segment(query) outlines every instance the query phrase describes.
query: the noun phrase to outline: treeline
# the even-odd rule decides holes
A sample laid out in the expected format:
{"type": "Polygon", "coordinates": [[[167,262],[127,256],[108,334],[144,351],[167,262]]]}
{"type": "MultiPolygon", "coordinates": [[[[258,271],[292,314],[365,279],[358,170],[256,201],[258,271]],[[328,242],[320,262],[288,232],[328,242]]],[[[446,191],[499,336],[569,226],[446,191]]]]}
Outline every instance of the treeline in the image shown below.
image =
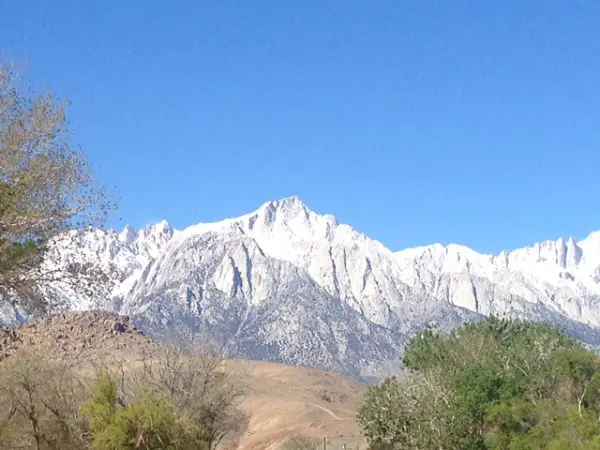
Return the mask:
{"type": "Polygon", "coordinates": [[[43,450],[149,450],[153,449],[176,450],[211,450],[225,440],[234,443],[245,429],[247,418],[238,407],[243,395],[243,387],[240,380],[226,373],[221,358],[209,353],[186,354],[174,347],[162,347],[140,360],[125,364],[116,362],[98,364],[74,365],[63,360],[50,359],[35,353],[13,355],[0,363],[0,449],[43,450]]]}
{"type": "Polygon", "coordinates": [[[598,355],[585,349],[559,329],[544,324],[494,318],[489,318],[482,322],[465,325],[449,335],[428,331],[412,339],[404,351],[403,359],[406,375],[390,378],[369,390],[358,418],[372,449],[453,450],[540,450],[587,450],[600,449],[600,359],[598,355]]]}

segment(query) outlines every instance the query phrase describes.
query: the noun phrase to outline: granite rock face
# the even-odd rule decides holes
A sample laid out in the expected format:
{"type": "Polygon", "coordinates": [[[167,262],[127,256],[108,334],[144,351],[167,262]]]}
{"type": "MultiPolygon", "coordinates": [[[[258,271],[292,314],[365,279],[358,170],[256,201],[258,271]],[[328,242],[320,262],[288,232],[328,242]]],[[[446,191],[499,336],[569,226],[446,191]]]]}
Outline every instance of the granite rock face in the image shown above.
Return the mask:
{"type": "MultiPolygon", "coordinates": [[[[128,226],[120,232],[103,231],[75,234],[54,247],[49,257],[52,264],[61,265],[88,260],[109,269],[113,275],[111,295],[79,296],[60,286],[50,287],[59,293],[57,307],[64,310],[103,309],[130,316],[134,323],[152,335],[166,340],[185,331],[202,332],[218,338],[231,356],[283,362],[337,371],[361,379],[382,375],[397,369],[399,352],[409,337],[426,326],[446,330],[490,314],[502,314],[555,323],[592,346],[600,342],[600,231],[577,243],[574,239],[552,241],[497,255],[484,255],[459,245],[434,245],[395,252],[347,225],[338,223],[333,216],[316,214],[296,197],[266,203],[250,214],[216,223],[203,223],[176,231],[165,221],[137,231],[128,226]]],[[[28,314],[6,304],[0,308],[0,316],[7,322],[23,321],[28,314]]]]}

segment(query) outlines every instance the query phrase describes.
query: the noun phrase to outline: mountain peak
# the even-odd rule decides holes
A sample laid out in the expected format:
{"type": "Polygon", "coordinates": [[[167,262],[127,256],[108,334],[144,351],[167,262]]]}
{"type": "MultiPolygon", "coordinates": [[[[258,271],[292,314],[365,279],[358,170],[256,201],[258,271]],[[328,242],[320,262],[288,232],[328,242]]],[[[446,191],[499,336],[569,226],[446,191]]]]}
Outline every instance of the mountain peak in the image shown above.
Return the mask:
{"type": "Polygon", "coordinates": [[[264,204],[256,211],[256,215],[264,217],[264,224],[272,224],[277,221],[287,222],[290,220],[300,217],[307,221],[312,212],[298,196],[292,196],[278,200],[270,201],[264,204]]]}
{"type": "Polygon", "coordinates": [[[297,195],[288,197],[277,200],[270,201],[263,204],[263,208],[268,209],[287,210],[291,211],[306,210],[310,209],[307,206],[297,195]]]}
{"type": "Polygon", "coordinates": [[[137,234],[135,229],[130,225],[126,225],[120,233],[119,231],[118,238],[122,243],[127,244],[131,244],[135,239],[137,234]]]}
{"type": "MultiPolygon", "coordinates": [[[[265,203],[251,213],[217,222],[195,224],[179,232],[163,221],[136,231],[128,226],[118,235],[98,230],[57,246],[51,254],[51,263],[61,267],[84,258],[115,269],[115,291],[77,297],[57,284],[58,306],[65,309],[106,308],[132,317],[153,334],[166,337],[181,332],[220,333],[231,356],[282,361],[346,371],[354,375],[373,374],[398,357],[396,349],[412,334],[430,325],[445,331],[482,315],[513,315],[529,320],[547,320],[586,338],[587,344],[600,344],[600,304],[600,232],[578,242],[572,239],[554,240],[495,256],[482,254],[463,246],[437,244],[393,253],[382,244],[344,224],[338,224],[333,216],[312,212],[297,195],[265,203]]],[[[27,312],[0,302],[0,322],[20,321],[27,312]]]]}
{"type": "Polygon", "coordinates": [[[146,226],[141,229],[140,232],[143,236],[147,236],[154,233],[165,234],[171,234],[173,231],[173,229],[169,223],[165,220],[158,221],[160,222],[152,224],[146,226]]]}

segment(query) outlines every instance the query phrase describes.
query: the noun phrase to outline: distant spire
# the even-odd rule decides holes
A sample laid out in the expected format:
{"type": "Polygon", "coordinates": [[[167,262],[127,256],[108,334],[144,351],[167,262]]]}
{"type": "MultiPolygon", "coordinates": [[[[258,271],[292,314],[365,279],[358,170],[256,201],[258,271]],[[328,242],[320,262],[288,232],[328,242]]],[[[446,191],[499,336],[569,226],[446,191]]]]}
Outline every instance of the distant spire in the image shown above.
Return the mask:
{"type": "Polygon", "coordinates": [[[119,233],[118,237],[119,241],[125,244],[131,244],[135,239],[137,234],[135,229],[130,225],[126,225],[123,230],[119,233]]]}

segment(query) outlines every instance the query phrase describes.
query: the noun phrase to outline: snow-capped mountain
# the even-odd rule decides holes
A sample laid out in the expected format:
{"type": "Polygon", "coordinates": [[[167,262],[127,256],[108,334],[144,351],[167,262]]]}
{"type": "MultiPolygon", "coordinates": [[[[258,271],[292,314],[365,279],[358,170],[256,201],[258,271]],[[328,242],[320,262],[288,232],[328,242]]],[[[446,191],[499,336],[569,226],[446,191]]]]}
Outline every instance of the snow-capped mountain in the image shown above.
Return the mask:
{"type": "MultiPolygon", "coordinates": [[[[560,324],[575,336],[594,346],[600,344],[600,234],[596,232],[581,242],[557,240],[497,255],[484,255],[462,246],[437,244],[394,253],[380,243],[329,216],[314,213],[296,197],[266,203],[250,214],[216,223],[204,223],[175,231],[166,221],[136,231],[130,226],[119,232],[97,230],[86,234],[72,234],[55,246],[49,257],[53,264],[63,265],[90,259],[115,274],[111,296],[78,296],[61,286],[60,308],[70,309],[104,308],[132,316],[139,326],[157,336],[166,337],[183,329],[206,332],[223,340],[232,356],[279,361],[339,371],[358,378],[381,375],[397,366],[398,351],[409,336],[427,325],[447,330],[489,314],[508,314],[560,324]]],[[[15,320],[14,310],[5,306],[0,312],[6,320],[15,320]]]]}
{"type": "Polygon", "coordinates": [[[456,245],[442,246],[438,244],[424,247],[409,249],[395,253],[395,258],[401,269],[401,280],[412,286],[419,286],[436,298],[449,300],[452,304],[485,314],[526,314],[532,308],[545,309],[573,320],[596,327],[600,326],[600,233],[593,233],[578,244],[574,239],[551,241],[497,255],[482,255],[468,248],[456,245]]]}

